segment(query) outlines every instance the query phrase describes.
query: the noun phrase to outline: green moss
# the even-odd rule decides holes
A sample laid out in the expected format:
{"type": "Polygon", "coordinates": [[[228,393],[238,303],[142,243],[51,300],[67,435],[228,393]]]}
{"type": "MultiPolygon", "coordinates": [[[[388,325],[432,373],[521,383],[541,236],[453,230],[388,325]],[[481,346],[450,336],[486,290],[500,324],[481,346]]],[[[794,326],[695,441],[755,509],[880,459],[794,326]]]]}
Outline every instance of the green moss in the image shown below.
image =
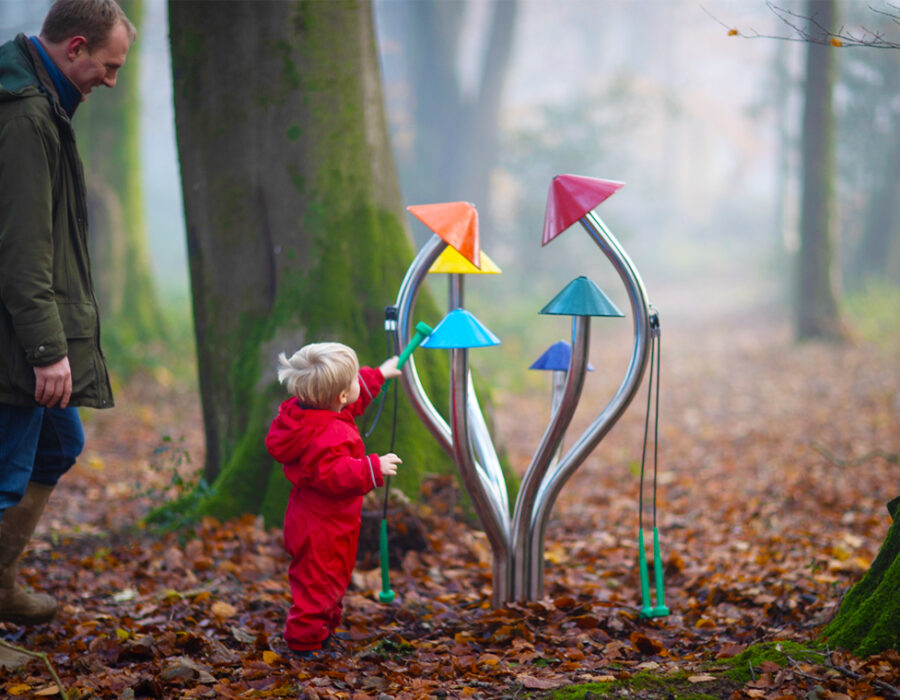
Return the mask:
{"type": "Polygon", "coordinates": [[[690,681],[688,673],[680,672],[666,675],[655,675],[648,673],[639,673],[627,679],[597,683],[590,683],[570,686],[554,691],[551,696],[555,700],[588,700],[599,697],[620,697],[624,695],[638,694],[642,698],[652,699],[659,698],[682,700],[712,700],[723,697],[727,697],[740,686],[729,679],[723,678],[696,683],[690,681]]]}
{"type": "Polygon", "coordinates": [[[620,681],[615,682],[591,683],[570,686],[558,690],[551,695],[554,700],[589,700],[593,697],[604,697],[611,696],[620,690],[620,681]]]}
{"type": "Polygon", "coordinates": [[[266,527],[281,527],[283,523],[291,486],[286,478],[280,465],[275,464],[270,472],[264,498],[259,512],[263,517],[266,527]]]}
{"type": "Polygon", "coordinates": [[[792,660],[801,661],[822,662],[822,652],[819,645],[813,644],[804,646],[795,642],[785,641],[779,642],[769,642],[753,645],[736,657],[719,662],[719,665],[730,667],[727,676],[742,685],[753,679],[758,672],[758,668],[765,661],[774,662],[781,666],[788,666],[792,660]]]}
{"type": "Polygon", "coordinates": [[[860,656],[867,656],[888,649],[900,650],[900,516],[900,497],[888,503],[888,510],[893,519],[893,523],[876,558],[862,579],[847,593],[836,616],[823,632],[822,638],[830,644],[844,648],[860,656]]]}
{"type": "Polygon", "coordinates": [[[271,417],[267,397],[264,393],[254,401],[248,420],[247,427],[236,447],[228,459],[214,485],[214,489],[210,496],[198,503],[197,515],[212,515],[220,519],[228,519],[249,512],[260,512],[273,466],[273,462],[263,443],[271,417]]]}
{"type": "Polygon", "coordinates": [[[900,304],[900,287],[885,280],[874,280],[868,282],[863,288],[849,295],[845,301],[848,316],[857,332],[868,342],[876,343],[887,349],[895,346],[900,336],[897,321],[897,309],[900,304]]]}
{"type": "Polygon", "coordinates": [[[282,89],[285,94],[300,88],[302,83],[302,77],[300,72],[292,57],[292,45],[288,42],[284,40],[280,40],[273,43],[272,47],[275,54],[279,56],[282,63],[281,84],[282,89]]]}

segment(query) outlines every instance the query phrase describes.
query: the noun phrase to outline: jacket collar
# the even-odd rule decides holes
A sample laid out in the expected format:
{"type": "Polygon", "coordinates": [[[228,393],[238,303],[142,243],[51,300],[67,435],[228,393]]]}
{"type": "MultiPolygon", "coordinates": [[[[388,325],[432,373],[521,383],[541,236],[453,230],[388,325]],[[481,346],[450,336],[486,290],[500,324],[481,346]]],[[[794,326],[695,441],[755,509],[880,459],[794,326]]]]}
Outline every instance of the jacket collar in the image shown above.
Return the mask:
{"type": "Polygon", "coordinates": [[[20,34],[10,42],[3,45],[0,49],[4,56],[2,68],[3,78],[0,87],[0,99],[13,99],[43,95],[47,98],[60,126],[65,125],[71,131],[73,127],[68,115],[62,108],[57,90],[36,48],[24,34],[20,34]]]}
{"type": "Polygon", "coordinates": [[[29,40],[30,48],[36,49],[40,61],[34,61],[37,68],[39,62],[56,91],[56,95],[62,108],[71,119],[81,101],[82,96],[80,90],[75,86],[55,63],[45,49],[38,37],[32,36],[29,40]]]}

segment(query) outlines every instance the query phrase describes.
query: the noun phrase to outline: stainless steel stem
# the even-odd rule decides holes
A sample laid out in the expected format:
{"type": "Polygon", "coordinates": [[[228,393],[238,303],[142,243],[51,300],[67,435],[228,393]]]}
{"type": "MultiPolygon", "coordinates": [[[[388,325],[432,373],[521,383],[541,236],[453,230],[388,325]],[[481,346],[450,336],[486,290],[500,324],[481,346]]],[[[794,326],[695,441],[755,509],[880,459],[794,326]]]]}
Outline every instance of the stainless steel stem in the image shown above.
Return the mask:
{"type": "Polygon", "coordinates": [[[541,483],[530,524],[529,540],[531,548],[530,560],[529,597],[534,600],[543,596],[544,580],[544,543],[546,526],[551,510],[562,487],[625,411],[638,389],[648,361],[650,329],[648,302],[643,283],[631,260],[600,218],[591,211],[579,221],[610,261],[625,285],[632,311],[635,337],[631,359],[624,378],[617,392],[604,410],[577,440],[541,483]]]}
{"type": "Polygon", "coordinates": [[[532,512],[542,483],[574,414],[582,390],[586,372],[590,333],[590,318],[585,315],[573,318],[573,344],[570,365],[558,410],[553,414],[536,451],[526,472],[518,494],[513,517],[513,595],[516,600],[528,599],[531,572],[533,568],[531,562],[532,550],[530,546],[532,512]]]}
{"type": "Polygon", "coordinates": [[[509,528],[508,517],[499,517],[494,500],[484,488],[483,480],[473,455],[468,427],[469,421],[468,398],[468,348],[454,348],[450,350],[451,404],[451,426],[453,435],[454,457],[464,485],[472,500],[493,551],[493,586],[492,603],[494,607],[499,607],[509,599],[509,528]]]}

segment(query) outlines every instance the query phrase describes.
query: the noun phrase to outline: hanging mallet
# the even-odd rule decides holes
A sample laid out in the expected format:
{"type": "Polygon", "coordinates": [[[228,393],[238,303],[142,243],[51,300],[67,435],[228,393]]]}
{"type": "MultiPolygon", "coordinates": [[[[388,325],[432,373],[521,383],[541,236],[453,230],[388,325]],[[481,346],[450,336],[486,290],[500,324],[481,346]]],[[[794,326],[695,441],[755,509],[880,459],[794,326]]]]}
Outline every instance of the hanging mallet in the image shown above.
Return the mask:
{"type": "Polygon", "coordinates": [[[657,496],[656,492],[657,482],[658,430],[661,347],[659,319],[658,313],[651,307],[650,323],[651,333],[650,366],[650,376],[648,384],[648,396],[641,464],[640,501],[640,520],[638,544],[639,550],[639,569],[642,598],[641,618],[652,618],[668,616],[670,612],[665,603],[663,565],[660,549],[657,522],[657,496]],[[645,551],[643,521],[643,481],[651,403],[654,386],[654,369],[655,380],[654,461],[653,490],[653,527],[654,577],[656,593],[656,606],[650,606],[650,587],[648,565],[645,551]]]}
{"type": "MultiPolygon", "coordinates": [[[[379,538],[382,588],[378,598],[381,603],[390,603],[395,599],[395,593],[390,589],[389,572],[387,525],[386,521],[390,484],[390,476],[385,479],[385,492],[379,538]]],[[[418,346],[431,334],[433,329],[423,321],[416,324],[415,334],[398,357],[398,370],[403,366],[418,346]]],[[[387,380],[384,386],[385,391],[391,380],[387,380]]]]}

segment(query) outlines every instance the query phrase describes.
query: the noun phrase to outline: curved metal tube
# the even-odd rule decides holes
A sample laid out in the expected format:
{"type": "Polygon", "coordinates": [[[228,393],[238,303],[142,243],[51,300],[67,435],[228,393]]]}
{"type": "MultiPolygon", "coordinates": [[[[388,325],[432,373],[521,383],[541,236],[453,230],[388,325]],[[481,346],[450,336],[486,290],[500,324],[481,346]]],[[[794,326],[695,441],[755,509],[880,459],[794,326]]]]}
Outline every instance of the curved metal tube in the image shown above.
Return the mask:
{"type": "MultiPolygon", "coordinates": [[[[509,544],[509,514],[508,497],[501,467],[479,406],[468,368],[468,354],[463,355],[463,366],[459,366],[460,351],[455,349],[451,351],[451,426],[446,422],[425,394],[412,355],[403,368],[402,383],[415,411],[441,446],[455,462],[491,545],[494,556],[494,605],[498,606],[507,600],[510,587],[509,544]],[[473,445],[478,459],[473,458],[473,445]]],[[[408,269],[400,288],[396,304],[398,313],[396,334],[399,348],[405,346],[412,334],[414,302],[430,268],[447,244],[436,234],[420,251],[408,269]]],[[[463,296],[463,284],[461,276],[453,275],[450,284],[450,309],[460,306],[463,296]]]]}
{"type": "MultiPolygon", "coordinates": [[[[448,244],[435,234],[421,249],[411,264],[401,284],[396,303],[398,312],[397,323],[397,347],[405,347],[412,336],[412,312],[421,286],[431,266],[448,244]]],[[[453,456],[452,437],[450,427],[426,396],[417,372],[413,353],[403,367],[402,382],[405,391],[415,411],[447,454],[453,456]]]]}
{"type": "Polygon", "coordinates": [[[484,483],[490,490],[493,503],[498,516],[502,518],[504,522],[508,522],[510,514],[507,488],[501,464],[496,452],[485,420],[479,404],[470,372],[468,378],[468,405],[469,427],[471,431],[471,438],[477,461],[483,465],[484,483]]]}
{"type": "Polygon", "coordinates": [[[464,485],[472,500],[493,550],[493,587],[492,604],[498,608],[509,598],[509,533],[507,517],[500,517],[494,500],[484,488],[484,479],[473,456],[468,427],[468,348],[455,348],[450,351],[451,371],[451,426],[453,433],[454,457],[464,485]]]}
{"type": "Polygon", "coordinates": [[[517,600],[527,599],[531,567],[530,531],[532,511],[544,477],[558,452],[561,442],[575,412],[582,390],[586,373],[590,334],[590,317],[581,316],[573,318],[573,339],[570,363],[558,409],[553,414],[526,472],[518,493],[513,519],[513,597],[517,600]]]}
{"type": "Polygon", "coordinates": [[[543,596],[544,572],[544,545],[546,526],[551,510],[562,487],[625,411],[639,388],[649,355],[650,323],[647,296],[641,279],[631,260],[599,217],[591,211],[579,221],[613,265],[626,287],[633,315],[635,339],[631,358],[625,377],[615,395],[604,410],[585,431],[543,481],[538,492],[531,520],[529,538],[531,549],[530,559],[529,596],[533,600],[543,596]]]}

